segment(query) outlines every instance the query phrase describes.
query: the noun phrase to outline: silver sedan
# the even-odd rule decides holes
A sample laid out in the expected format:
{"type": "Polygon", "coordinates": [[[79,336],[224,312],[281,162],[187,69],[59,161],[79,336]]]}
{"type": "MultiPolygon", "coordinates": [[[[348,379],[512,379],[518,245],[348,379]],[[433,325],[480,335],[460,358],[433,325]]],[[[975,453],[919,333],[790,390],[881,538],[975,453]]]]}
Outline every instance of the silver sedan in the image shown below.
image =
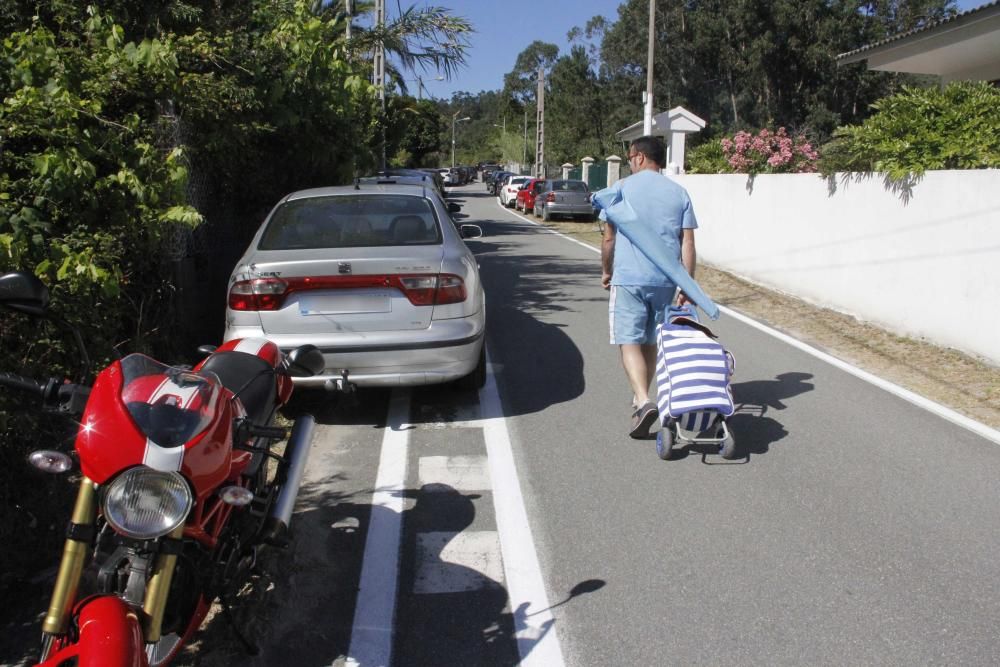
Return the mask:
{"type": "Polygon", "coordinates": [[[595,212],[590,202],[590,191],[585,181],[565,179],[548,181],[542,190],[536,194],[533,212],[535,216],[541,217],[547,221],[557,216],[581,217],[589,221],[594,220],[595,212]]]}
{"type": "Polygon", "coordinates": [[[289,350],[308,343],[318,346],[326,358],[326,372],[311,378],[294,378],[297,384],[338,387],[344,378],[359,386],[423,385],[457,380],[460,386],[477,389],[485,382],[485,298],[476,261],[463,239],[483,235],[479,226],[453,224],[448,204],[434,190],[421,185],[372,179],[349,186],[307,190],[286,195],[269,214],[230,277],[225,339],[264,337],[289,350]]]}

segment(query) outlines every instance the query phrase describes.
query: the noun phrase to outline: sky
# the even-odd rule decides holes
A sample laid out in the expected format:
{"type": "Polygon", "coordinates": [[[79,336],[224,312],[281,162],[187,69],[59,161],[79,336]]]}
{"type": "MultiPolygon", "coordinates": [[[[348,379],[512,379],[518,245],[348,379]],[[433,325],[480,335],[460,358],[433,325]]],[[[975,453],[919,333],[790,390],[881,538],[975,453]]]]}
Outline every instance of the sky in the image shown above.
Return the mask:
{"type": "MultiPolygon", "coordinates": [[[[620,0],[509,0],[499,3],[488,0],[397,0],[404,7],[419,4],[428,4],[450,8],[453,14],[469,19],[476,31],[471,35],[466,67],[460,69],[450,81],[435,81],[436,72],[419,73],[423,78],[425,94],[432,97],[449,99],[455,91],[464,91],[474,94],[484,90],[498,90],[502,88],[504,74],[512,70],[519,53],[535,40],[552,43],[560,46],[560,56],[570,51],[566,34],[574,27],[583,28],[592,16],[601,15],[615,21],[620,0]]],[[[959,11],[964,11],[988,4],[988,0],[958,0],[959,11]]],[[[388,0],[386,4],[390,17],[398,13],[397,2],[388,0]]],[[[411,94],[416,93],[416,86],[410,83],[411,94]]]]}

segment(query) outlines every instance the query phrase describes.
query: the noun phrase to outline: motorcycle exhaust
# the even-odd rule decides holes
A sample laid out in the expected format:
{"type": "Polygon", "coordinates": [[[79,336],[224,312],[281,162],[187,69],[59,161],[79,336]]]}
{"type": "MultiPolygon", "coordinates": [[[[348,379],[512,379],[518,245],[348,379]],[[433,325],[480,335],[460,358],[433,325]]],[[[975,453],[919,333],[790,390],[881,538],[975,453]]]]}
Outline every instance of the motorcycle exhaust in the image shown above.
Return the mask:
{"type": "Polygon", "coordinates": [[[287,462],[286,479],[268,518],[264,532],[264,541],[272,545],[283,547],[289,544],[289,525],[299,490],[303,479],[316,419],[311,415],[303,415],[297,419],[290,436],[285,452],[285,458],[287,462]]]}

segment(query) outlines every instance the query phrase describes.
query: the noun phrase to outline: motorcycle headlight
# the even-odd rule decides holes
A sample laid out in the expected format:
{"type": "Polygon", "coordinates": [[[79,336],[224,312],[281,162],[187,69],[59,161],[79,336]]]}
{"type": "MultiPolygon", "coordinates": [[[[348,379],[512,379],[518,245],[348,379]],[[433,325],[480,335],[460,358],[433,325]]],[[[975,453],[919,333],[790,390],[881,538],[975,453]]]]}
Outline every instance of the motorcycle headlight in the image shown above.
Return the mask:
{"type": "Polygon", "coordinates": [[[103,496],[102,505],[104,516],[115,531],[125,536],[137,539],[154,539],[170,533],[185,520],[193,504],[193,496],[187,483],[179,473],[158,471],[147,467],[137,467],[125,471],[110,483],[103,496]]]}

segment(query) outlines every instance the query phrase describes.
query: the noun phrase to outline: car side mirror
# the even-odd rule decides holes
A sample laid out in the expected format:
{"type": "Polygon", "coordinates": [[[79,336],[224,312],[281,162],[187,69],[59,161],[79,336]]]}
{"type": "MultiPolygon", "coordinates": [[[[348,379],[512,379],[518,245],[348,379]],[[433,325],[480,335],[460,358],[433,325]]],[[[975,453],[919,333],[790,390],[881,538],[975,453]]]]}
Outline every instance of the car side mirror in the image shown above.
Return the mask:
{"type": "Polygon", "coordinates": [[[463,239],[480,238],[484,236],[483,230],[480,226],[472,224],[463,224],[460,228],[460,233],[463,239]]]}
{"type": "Polygon", "coordinates": [[[451,213],[456,213],[461,211],[462,206],[458,204],[453,202],[448,202],[448,211],[451,213]]]}
{"type": "Polygon", "coordinates": [[[48,289],[37,276],[31,273],[20,271],[16,271],[0,276],[0,305],[11,310],[37,316],[44,315],[49,304],[50,296],[48,289]]]}
{"type": "Polygon", "coordinates": [[[319,374],[325,369],[326,365],[324,356],[316,346],[307,344],[294,349],[288,353],[286,361],[286,367],[290,376],[295,377],[311,377],[319,374]]]}

